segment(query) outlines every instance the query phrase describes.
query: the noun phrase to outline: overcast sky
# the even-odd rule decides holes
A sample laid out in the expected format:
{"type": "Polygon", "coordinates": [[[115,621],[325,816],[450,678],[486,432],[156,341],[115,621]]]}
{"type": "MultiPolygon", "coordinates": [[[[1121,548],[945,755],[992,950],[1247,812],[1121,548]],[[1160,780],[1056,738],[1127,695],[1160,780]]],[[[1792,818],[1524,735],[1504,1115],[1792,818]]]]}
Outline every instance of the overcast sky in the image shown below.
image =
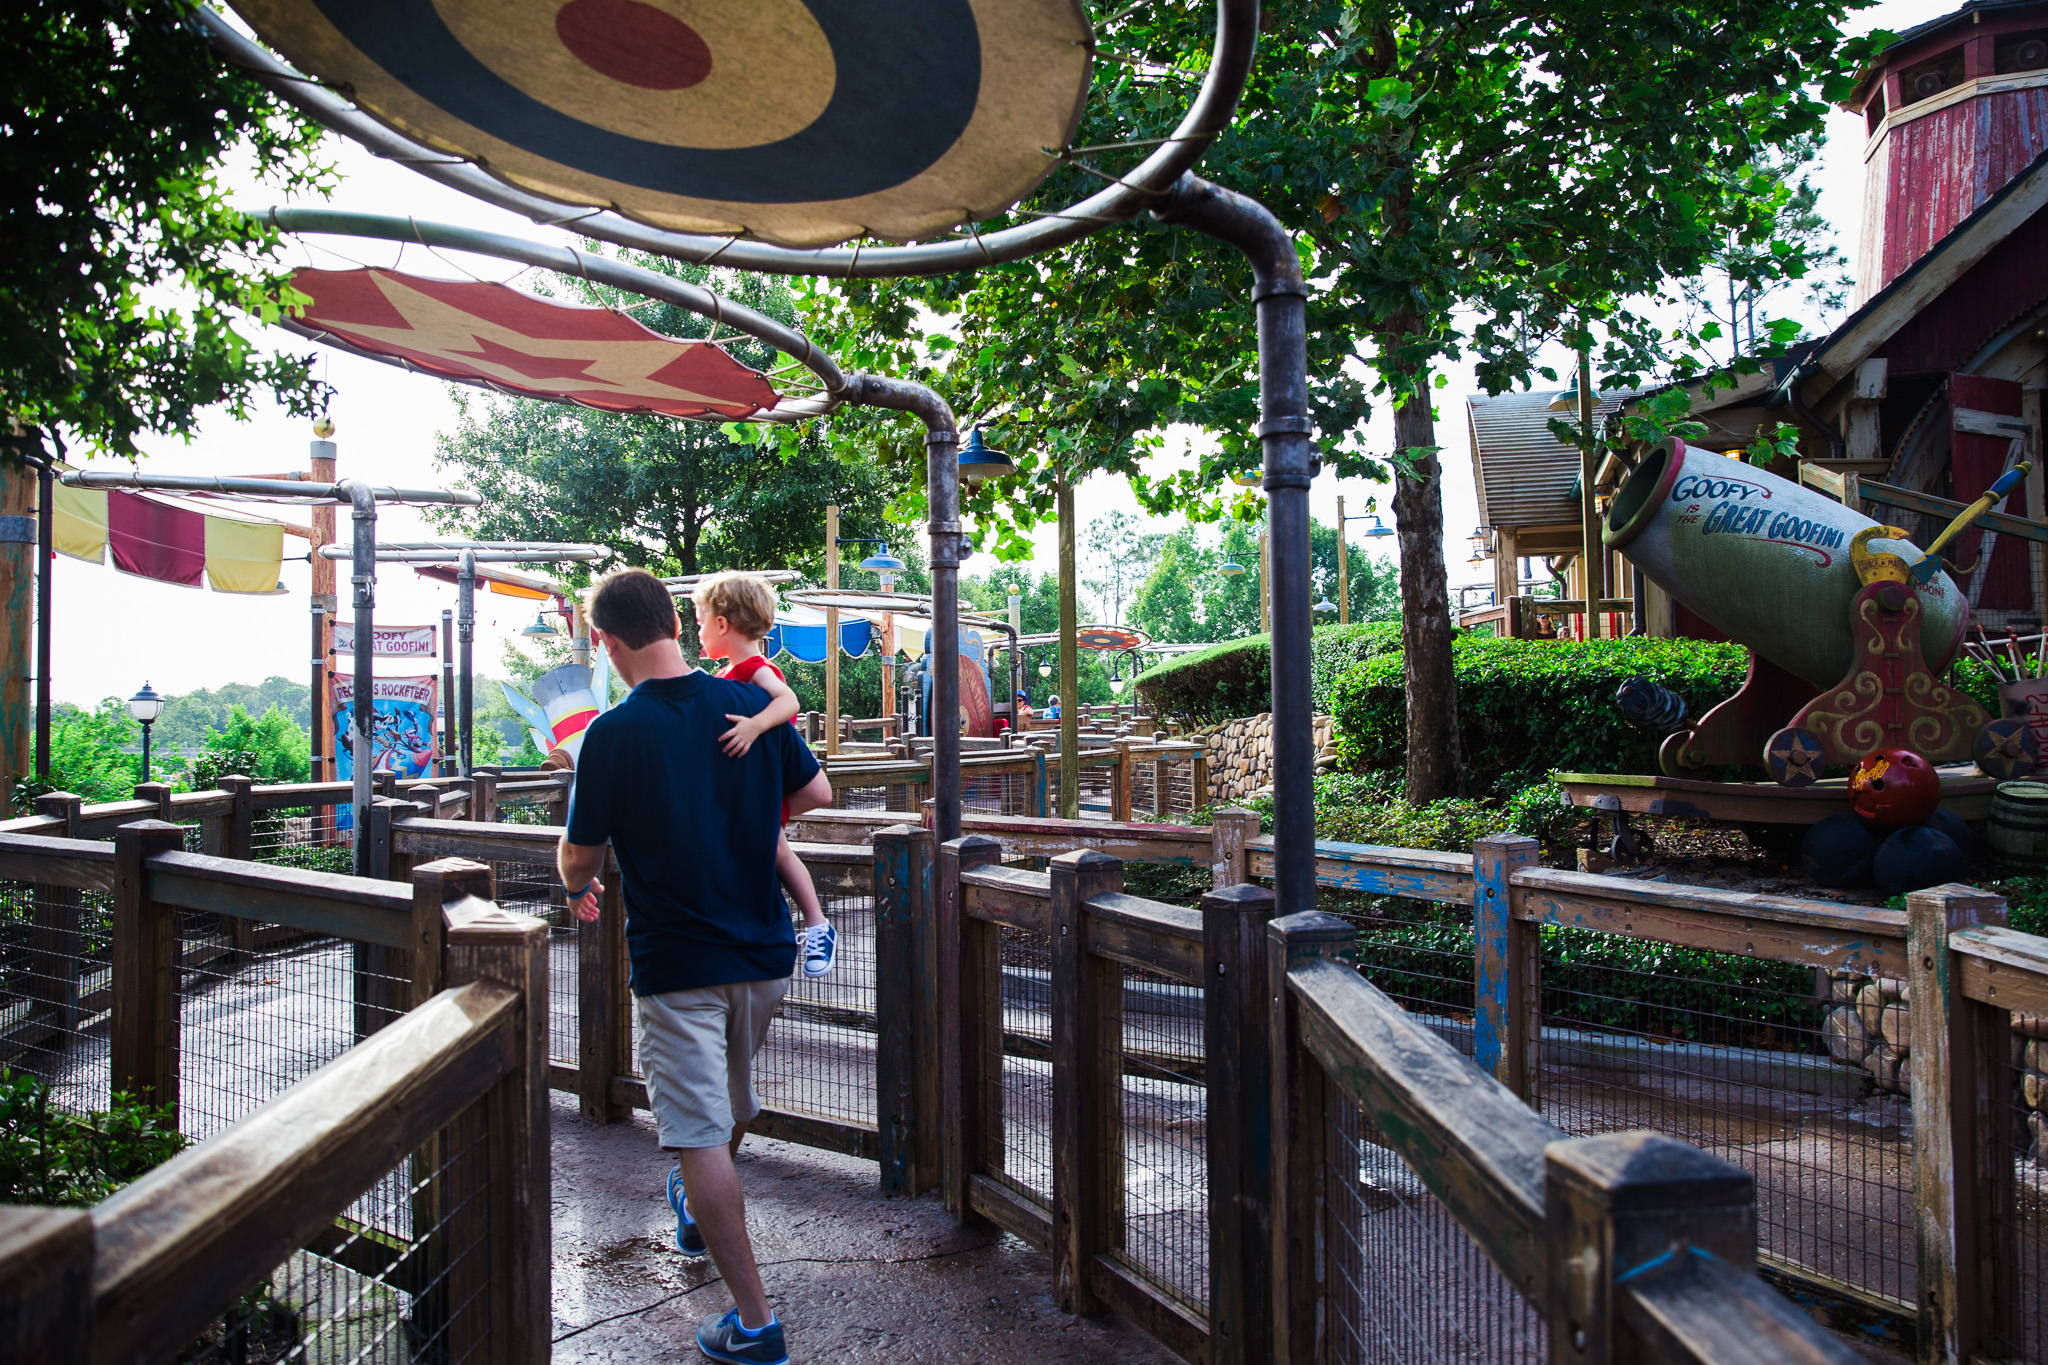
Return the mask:
{"type": "MultiPolygon", "coordinates": [[[[286,596],[248,598],[170,586],[58,557],[53,582],[53,687],[57,699],[87,703],[106,695],[128,696],[146,680],[166,694],[280,675],[298,679],[308,675],[307,563],[285,564],[286,596]]],[[[322,376],[334,389],[340,474],[411,487],[440,483],[432,459],[435,434],[451,425],[455,414],[444,384],[335,351],[323,351],[322,376]]],[[[333,207],[467,224],[543,239],[548,232],[370,156],[338,136],[327,145],[343,176],[333,207]]],[[[146,441],[149,471],[230,474],[271,473],[306,467],[309,424],[267,409],[245,424],[214,415],[192,442],[146,441]]],[[[1490,569],[1469,566],[1465,538],[1478,521],[1463,401],[1474,388],[1468,369],[1453,368],[1440,395],[1438,439],[1445,446],[1445,518],[1452,583],[1490,581],[1490,569]]],[[[1853,257],[1862,188],[1864,135],[1858,117],[1835,113],[1823,162],[1817,172],[1823,213],[1837,226],[1840,246],[1853,257]]],[[[454,605],[454,589],[385,565],[378,588],[378,620],[393,624],[426,624],[454,605]]],[[[529,604],[479,593],[479,669],[496,672],[503,642],[533,618],[529,604]]],[[[1376,496],[1391,525],[1386,488],[1324,476],[1310,493],[1314,516],[1327,524],[1342,493],[1352,513],[1376,496]]],[[[1954,8],[1927,0],[1891,0],[1857,16],[1854,27],[1901,30],[1954,8]]],[[[1125,483],[1098,476],[1077,490],[1078,513],[1083,526],[1114,508],[1140,512],[1125,483]]],[[[347,259],[317,248],[295,260],[329,268],[395,262],[398,248],[326,237],[317,241],[349,252],[347,259]]],[[[433,534],[416,512],[396,508],[380,515],[380,538],[424,539],[433,534]]],[[[403,257],[408,270],[453,276],[461,270],[415,247],[403,257]]],[[[1366,449],[1391,447],[1391,420],[1379,412],[1366,436],[1366,449]]],[[[513,267],[468,256],[460,264],[488,279],[511,275],[513,267]]],[[[1056,563],[1053,529],[1040,534],[1037,566],[1050,571],[1056,563]]],[[[286,349],[303,350],[312,344],[281,332],[264,335],[286,349]]],[[[244,200],[250,208],[270,203],[260,191],[244,200]]],[[[967,569],[985,572],[992,562],[977,556],[967,569]]],[[[395,661],[384,661],[379,671],[408,671],[395,661]]],[[[304,548],[287,536],[287,555],[304,548]]]]}

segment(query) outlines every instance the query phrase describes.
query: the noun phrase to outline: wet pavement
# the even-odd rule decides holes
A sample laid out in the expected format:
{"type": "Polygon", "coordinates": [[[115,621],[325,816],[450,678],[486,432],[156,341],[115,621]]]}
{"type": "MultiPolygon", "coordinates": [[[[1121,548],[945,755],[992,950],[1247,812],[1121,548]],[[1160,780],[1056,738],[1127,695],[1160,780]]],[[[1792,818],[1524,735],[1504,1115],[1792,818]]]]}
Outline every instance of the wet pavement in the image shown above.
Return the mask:
{"type": "MultiPolygon", "coordinates": [[[[1051,1261],[1007,1233],[958,1227],[935,1196],[886,1200],[877,1193],[874,1163],[751,1137],[738,1158],[755,1246],[771,1300],[787,1329],[793,1361],[985,1362],[1039,1365],[1110,1361],[1165,1365],[1177,1358],[1115,1315],[1081,1319],[1061,1312],[1051,1299],[1051,1261]]],[[[556,1095],[553,1109],[555,1362],[672,1362],[698,1359],[692,1335],[700,1319],[723,1312],[732,1303],[710,1261],[686,1258],[673,1247],[674,1222],[661,1191],[667,1166],[646,1113],[606,1127],[583,1119],[570,1096],[556,1095]]]]}

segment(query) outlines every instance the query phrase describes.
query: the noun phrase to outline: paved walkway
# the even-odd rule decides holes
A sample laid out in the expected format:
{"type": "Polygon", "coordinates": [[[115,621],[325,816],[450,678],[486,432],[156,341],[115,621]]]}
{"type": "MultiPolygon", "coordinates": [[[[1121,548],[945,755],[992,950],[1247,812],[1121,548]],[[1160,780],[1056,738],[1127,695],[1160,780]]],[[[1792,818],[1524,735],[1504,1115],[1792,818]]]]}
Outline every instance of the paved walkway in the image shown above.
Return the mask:
{"type": "MultiPolygon", "coordinates": [[[[751,1137],[738,1158],[757,1250],[771,1298],[789,1331],[793,1361],[986,1362],[990,1365],[1116,1362],[1165,1365],[1177,1359],[1114,1314],[1085,1320],[1062,1313],[1051,1299],[1049,1259],[1004,1233],[958,1228],[936,1198],[881,1199],[873,1163],[751,1137]]],[[[731,1305],[710,1261],[686,1259],[673,1248],[673,1220],[660,1193],[665,1165],[646,1114],[606,1127],[584,1120],[569,1097],[556,1095],[553,1111],[554,1362],[652,1363],[698,1360],[692,1336],[696,1322],[731,1305]]]]}

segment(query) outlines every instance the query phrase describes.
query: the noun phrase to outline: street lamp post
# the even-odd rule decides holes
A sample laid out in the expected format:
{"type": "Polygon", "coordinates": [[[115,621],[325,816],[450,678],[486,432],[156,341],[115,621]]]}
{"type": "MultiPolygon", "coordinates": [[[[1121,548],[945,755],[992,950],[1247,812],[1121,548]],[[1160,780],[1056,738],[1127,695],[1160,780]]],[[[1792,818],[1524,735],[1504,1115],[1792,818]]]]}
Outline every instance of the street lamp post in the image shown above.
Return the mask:
{"type": "Polygon", "coordinates": [[[127,701],[127,710],[142,728],[141,773],[138,781],[147,783],[150,779],[151,726],[160,716],[164,706],[163,698],[145,682],[144,686],[127,701]]]}
{"type": "Polygon", "coordinates": [[[1365,534],[1370,538],[1382,538],[1393,534],[1391,528],[1385,527],[1378,516],[1373,514],[1345,515],[1343,496],[1338,495],[1336,525],[1337,533],[1338,587],[1337,607],[1340,624],[1349,625],[1348,569],[1345,536],[1345,526],[1350,520],[1369,521],[1372,525],[1365,534]]]}

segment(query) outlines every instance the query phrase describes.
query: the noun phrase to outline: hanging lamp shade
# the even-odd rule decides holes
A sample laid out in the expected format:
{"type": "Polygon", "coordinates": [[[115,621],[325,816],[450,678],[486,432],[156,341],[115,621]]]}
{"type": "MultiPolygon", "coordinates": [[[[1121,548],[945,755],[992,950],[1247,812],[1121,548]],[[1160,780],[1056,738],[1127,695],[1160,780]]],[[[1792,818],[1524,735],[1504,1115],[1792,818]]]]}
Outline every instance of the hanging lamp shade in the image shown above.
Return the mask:
{"type": "Polygon", "coordinates": [[[1336,603],[1326,597],[1314,604],[1312,610],[1319,613],[1334,613],[1339,609],[1336,603]]]}
{"type": "Polygon", "coordinates": [[[1391,536],[1395,534],[1393,529],[1384,525],[1379,516],[1375,515],[1370,518],[1371,524],[1364,533],[1367,537],[1380,538],[1391,536]]]}
{"type": "Polygon", "coordinates": [[[1241,576],[1247,572],[1246,568],[1232,559],[1227,559],[1224,563],[1218,566],[1217,571],[1220,575],[1227,577],[1241,576]]]}
{"type": "Polygon", "coordinates": [[[548,621],[546,610],[544,609],[537,614],[535,621],[522,628],[520,633],[523,637],[534,638],[553,638],[557,633],[553,624],[548,621]]]}
{"type": "Polygon", "coordinates": [[[858,569],[889,575],[905,572],[906,566],[904,562],[890,554],[885,544],[880,546],[879,551],[860,562],[858,569]]]}
{"type": "Polygon", "coordinates": [[[518,187],[574,205],[605,206],[664,230],[752,236],[791,247],[822,247],[868,233],[892,240],[920,239],[1009,208],[1052,172],[1078,123],[1087,92],[1093,32],[1077,0],[751,0],[744,4],[661,4],[629,0],[449,0],[417,5],[348,0],[232,0],[259,37],[301,69],[407,135],[482,166],[518,187]]]}
{"type": "Polygon", "coordinates": [[[978,482],[987,478],[1007,475],[1015,472],[1015,465],[1004,453],[987,446],[978,426],[970,431],[968,442],[959,450],[959,469],[962,482],[978,482]]]}

